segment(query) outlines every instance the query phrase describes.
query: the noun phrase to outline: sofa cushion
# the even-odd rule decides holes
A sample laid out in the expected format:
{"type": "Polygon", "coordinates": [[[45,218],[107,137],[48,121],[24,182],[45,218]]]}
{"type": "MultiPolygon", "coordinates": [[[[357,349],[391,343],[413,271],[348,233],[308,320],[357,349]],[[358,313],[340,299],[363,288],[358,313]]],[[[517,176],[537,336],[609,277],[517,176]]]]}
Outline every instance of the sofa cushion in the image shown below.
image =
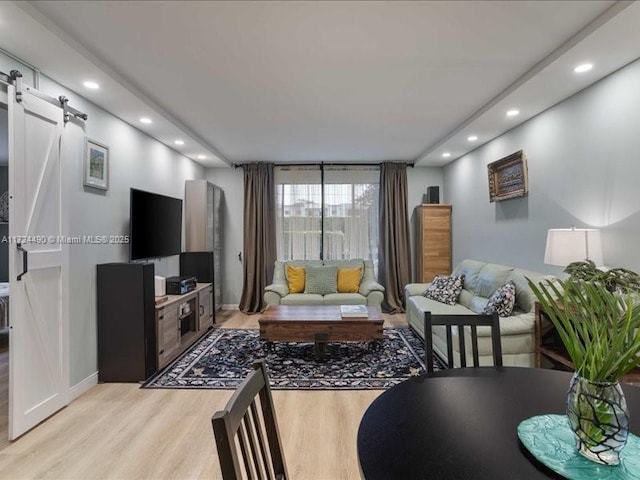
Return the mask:
{"type": "Polygon", "coordinates": [[[367,305],[367,298],[359,293],[337,293],[335,294],[330,294],[324,295],[323,300],[324,305],[367,305]]]}
{"type": "Polygon", "coordinates": [[[506,317],[510,316],[515,306],[516,292],[515,284],[511,281],[510,281],[497,289],[491,296],[482,312],[485,314],[491,314],[496,313],[501,317],[506,317]]]}
{"type": "Polygon", "coordinates": [[[337,289],[338,293],[358,293],[360,286],[360,281],[362,277],[362,268],[339,268],[337,276],[337,289]]]}
{"type": "Polygon", "coordinates": [[[306,267],[305,294],[315,294],[324,295],[333,293],[337,293],[337,266],[310,266],[312,265],[306,267]]]}
{"type": "Polygon", "coordinates": [[[506,283],[508,274],[514,269],[511,267],[488,263],[479,271],[476,279],[476,283],[473,292],[475,295],[488,298],[500,287],[506,283]]]}
{"type": "Polygon", "coordinates": [[[413,327],[424,339],[424,312],[429,311],[434,315],[445,314],[455,315],[456,314],[462,314],[466,315],[475,313],[459,304],[449,305],[421,296],[411,296],[407,302],[407,319],[410,326],[413,327]]]}
{"type": "Polygon", "coordinates": [[[364,274],[365,266],[365,261],[362,259],[350,259],[348,260],[325,260],[322,265],[329,266],[336,266],[340,269],[347,268],[361,268],[360,275],[361,273],[360,282],[364,274]]]}
{"type": "Polygon", "coordinates": [[[475,295],[477,296],[473,296],[469,306],[470,309],[477,314],[479,314],[483,312],[487,304],[489,299],[485,297],[479,296],[475,295]]]}
{"type": "Polygon", "coordinates": [[[288,283],[289,293],[303,293],[305,290],[305,268],[287,264],[286,267],[286,276],[288,283]]]}
{"type": "Polygon", "coordinates": [[[291,265],[299,267],[305,267],[305,268],[310,265],[313,266],[322,266],[323,264],[321,260],[289,260],[283,263],[286,265],[291,265]]]}
{"type": "Polygon", "coordinates": [[[457,265],[452,273],[454,275],[464,275],[464,283],[463,288],[469,291],[473,294],[476,292],[477,280],[479,272],[487,263],[467,259],[462,261],[457,265]]]}
{"type": "Polygon", "coordinates": [[[281,298],[280,303],[283,305],[323,305],[323,296],[318,294],[313,294],[300,293],[296,294],[290,294],[286,296],[281,298]]]}
{"type": "Polygon", "coordinates": [[[443,303],[450,305],[456,304],[460,295],[464,279],[464,276],[448,276],[436,275],[431,284],[424,292],[424,297],[443,303]]]}

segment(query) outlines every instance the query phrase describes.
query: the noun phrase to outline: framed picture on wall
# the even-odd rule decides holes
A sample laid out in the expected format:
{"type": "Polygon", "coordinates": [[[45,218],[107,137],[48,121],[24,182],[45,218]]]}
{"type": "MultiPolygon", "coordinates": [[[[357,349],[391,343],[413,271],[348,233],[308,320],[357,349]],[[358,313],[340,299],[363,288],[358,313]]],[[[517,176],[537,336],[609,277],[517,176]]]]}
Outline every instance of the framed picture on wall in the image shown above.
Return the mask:
{"type": "Polygon", "coordinates": [[[527,160],[522,150],[514,153],[496,161],[488,164],[488,173],[490,202],[501,201],[524,196],[528,193],[528,177],[527,160]]]}
{"type": "Polygon", "coordinates": [[[109,147],[93,140],[87,138],[86,143],[84,163],[84,185],[103,190],[108,190],[109,158],[109,147]]]}

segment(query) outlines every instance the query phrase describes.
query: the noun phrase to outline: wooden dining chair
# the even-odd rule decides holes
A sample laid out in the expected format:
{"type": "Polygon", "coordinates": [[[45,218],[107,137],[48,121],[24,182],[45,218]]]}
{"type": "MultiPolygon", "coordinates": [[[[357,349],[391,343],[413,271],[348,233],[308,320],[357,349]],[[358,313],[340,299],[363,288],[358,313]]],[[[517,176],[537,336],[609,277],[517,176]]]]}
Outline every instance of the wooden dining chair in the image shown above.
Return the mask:
{"type": "Polygon", "coordinates": [[[478,367],[479,363],[477,326],[491,326],[492,349],[494,366],[502,366],[502,355],[499,320],[498,314],[460,315],[433,315],[429,312],[425,312],[424,320],[425,359],[427,372],[433,372],[433,346],[432,327],[438,325],[444,326],[446,331],[447,355],[448,368],[454,368],[453,341],[452,327],[457,327],[459,343],[460,361],[460,367],[467,367],[464,327],[470,327],[472,348],[473,366],[478,367]]]}
{"type": "Polygon", "coordinates": [[[262,360],[254,363],[255,370],[240,385],[227,404],[224,410],[216,412],[211,419],[216,442],[223,480],[255,479],[278,480],[287,480],[288,477],[265,364],[262,360]]]}

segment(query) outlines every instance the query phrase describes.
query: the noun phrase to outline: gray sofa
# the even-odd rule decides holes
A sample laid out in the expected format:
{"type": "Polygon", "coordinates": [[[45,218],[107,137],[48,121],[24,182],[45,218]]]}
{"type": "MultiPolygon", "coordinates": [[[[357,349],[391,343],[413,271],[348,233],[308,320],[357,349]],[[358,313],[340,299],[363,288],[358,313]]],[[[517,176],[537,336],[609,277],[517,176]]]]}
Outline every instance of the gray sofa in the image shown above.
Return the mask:
{"type": "MultiPolygon", "coordinates": [[[[500,318],[500,326],[503,360],[504,365],[533,367],[535,363],[534,306],[535,298],[527,283],[526,277],[537,283],[555,277],[512,267],[464,259],[453,271],[453,275],[465,274],[464,285],[457,304],[447,305],[427,298],[422,295],[429,284],[409,284],[404,288],[407,301],[407,320],[411,328],[424,338],[424,312],[429,311],[433,314],[476,314],[482,311],[491,295],[495,290],[509,281],[513,281],[516,287],[516,303],[512,316],[500,318]]],[[[490,334],[490,327],[478,327],[478,345],[481,365],[492,365],[490,334]]],[[[446,358],[446,336],[444,327],[433,326],[433,341],[434,349],[442,358],[446,358]]],[[[459,353],[458,340],[454,338],[454,358],[458,364],[459,353]]],[[[467,352],[467,364],[472,364],[470,348],[467,352]]],[[[466,330],[467,346],[471,345],[470,332],[466,330]]]]}
{"type": "Polygon", "coordinates": [[[295,261],[287,262],[275,261],[273,283],[265,287],[264,300],[269,305],[363,305],[380,306],[384,297],[384,288],[375,280],[374,266],[371,260],[354,259],[341,261],[295,261]],[[358,293],[334,293],[323,295],[316,294],[298,293],[293,294],[289,292],[285,271],[287,263],[297,266],[314,265],[336,265],[340,268],[352,268],[363,267],[363,272],[358,293]]]}

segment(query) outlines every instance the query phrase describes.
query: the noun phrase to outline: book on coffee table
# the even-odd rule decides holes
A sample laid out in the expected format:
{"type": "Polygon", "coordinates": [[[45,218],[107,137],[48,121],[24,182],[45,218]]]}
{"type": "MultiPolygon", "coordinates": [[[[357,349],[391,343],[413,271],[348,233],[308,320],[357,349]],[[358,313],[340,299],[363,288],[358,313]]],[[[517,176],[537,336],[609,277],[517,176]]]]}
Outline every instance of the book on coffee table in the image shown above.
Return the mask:
{"type": "Polygon", "coordinates": [[[367,307],[363,305],[341,305],[340,308],[342,318],[368,318],[369,315],[367,307]]]}

